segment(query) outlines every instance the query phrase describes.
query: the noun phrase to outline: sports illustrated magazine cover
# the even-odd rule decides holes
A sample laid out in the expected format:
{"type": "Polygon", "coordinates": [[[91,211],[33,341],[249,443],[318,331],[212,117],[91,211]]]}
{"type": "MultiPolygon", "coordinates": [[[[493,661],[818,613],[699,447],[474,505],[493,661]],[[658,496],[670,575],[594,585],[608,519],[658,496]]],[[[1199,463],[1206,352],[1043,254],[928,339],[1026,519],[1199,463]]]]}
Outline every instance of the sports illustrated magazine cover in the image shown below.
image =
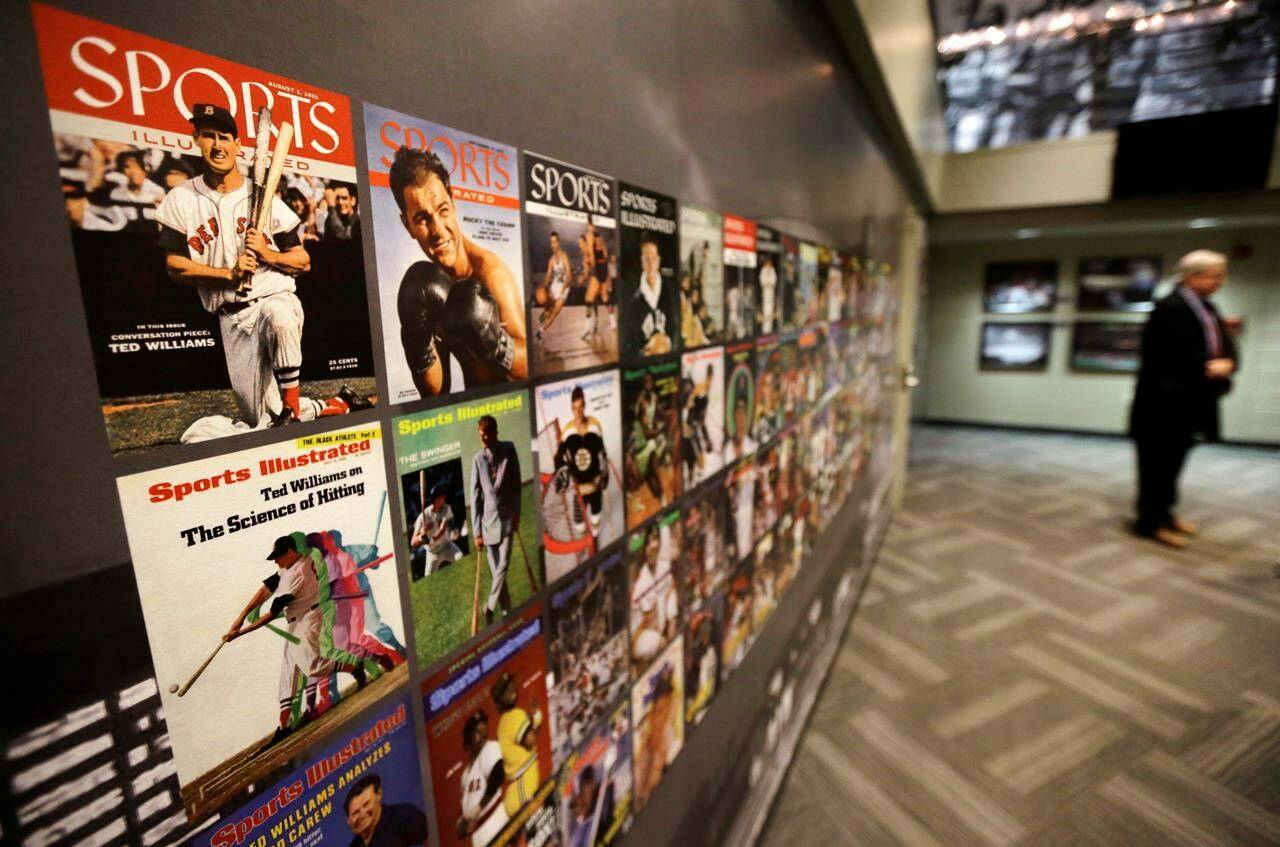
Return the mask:
{"type": "Polygon", "coordinates": [[[343,844],[425,846],[428,842],[428,820],[424,808],[424,791],[408,695],[364,712],[357,721],[349,722],[332,742],[309,751],[290,772],[274,783],[263,785],[249,802],[221,817],[217,823],[187,843],[203,847],[249,847],[259,845],[343,844]]]}
{"type": "Polygon", "coordinates": [[[518,156],[516,148],[368,103],[364,107],[366,146],[389,401],[396,403],[528,378],[524,272],[522,255],[518,156]]]}
{"type": "Polygon", "coordinates": [[[524,156],[524,205],[530,290],[530,326],[532,373],[537,377],[617,362],[619,354],[617,205],[613,178],[528,152],[524,156]]]}
{"type": "Polygon", "coordinates": [[[720,486],[710,485],[687,498],[683,506],[683,555],[676,561],[676,576],[681,606],[687,612],[698,609],[723,589],[729,567],[728,554],[725,544],[726,516],[724,492],[720,486]]]}
{"type": "Polygon", "coordinates": [[[629,681],[629,595],[627,566],[621,550],[616,550],[583,570],[569,582],[553,592],[550,598],[550,669],[547,677],[554,759],[558,767],[620,700],[625,702],[629,681]]]}
{"type": "Polygon", "coordinates": [[[780,238],[780,283],[781,323],[782,328],[789,331],[803,326],[803,311],[801,305],[799,273],[800,275],[800,253],[799,242],[791,236],[783,235],[780,238]]]}
{"type": "Polygon", "coordinates": [[[821,320],[834,321],[842,319],[844,314],[845,285],[843,277],[842,262],[839,253],[829,247],[819,246],[819,278],[822,283],[821,299],[825,308],[825,313],[821,316],[821,320]]]}
{"type": "Polygon", "coordinates": [[[519,390],[403,416],[394,419],[396,470],[400,483],[403,523],[400,528],[409,544],[411,560],[410,600],[419,665],[427,666],[520,605],[543,584],[537,552],[539,537],[527,392],[519,390]]]}
{"type": "Polygon", "coordinates": [[[755,350],[756,385],[755,404],[755,414],[751,433],[758,444],[765,444],[777,435],[784,423],[784,348],[777,336],[765,336],[757,340],[755,350]]]}
{"type": "Polygon", "coordinates": [[[715,475],[723,466],[724,426],[724,347],[715,347],[683,354],[681,364],[681,447],[684,487],[688,490],[715,475]]]}
{"type": "Polygon", "coordinates": [[[688,614],[684,637],[686,691],[684,708],[686,723],[692,726],[701,722],[718,689],[720,674],[720,653],[723,636],[725,609],[725,594],[721,593],[709,598],[699,609],[688,614]]]}
{"type": "Polygon", "coordinates": [[[687,350],[722,341],[724,337],[724,303],[723,218],[718,212],[682,204],[680,208],[680,308],[683,348],[687,350]]]}
{"type": "Polygon", "coordinates": [[[848,322],[844,320],[830,322],[827,326],[826,340],[826,393],[831,394],[838,390],[844,383],[844,363],[847,355],[848,343],[848,322]]]}
{"type": "Polygon", "coordinates": [[[753,455],[730,467],[723,478],[726,520],[725,525],[726,559],[731,567],[749,556],[753,550],[755,538],[756,478],[756,467],[753,455]]]}
{"type": "Polygon", "coordinates": [[[757,453],[754,461],[755,469],[754,503],[752,512],[753,542],[758,542],[776,523],[780,514],[776,498],[777,489],[770,477],[771,463],[776,461],[776,452],[769,449],[763,449],[757,453]]]}
{"type": "Polygon", "coordinates": [[[538,495],[542,519],[542,545],[547,582],[554,582],[622,537],[624,530],[624,482],[620,474],[623,462],[622,401],[619,371],[611,370],[540,385],[534,391],[538,472],[538,495]]]}
{"type": "Polygon", "coordinates": [[[725,214],[724,219],[724,245],[725,279],[724,290],[726,340],[749,339],[757,334],[756,321],[759,298],[757,275],[756,224],[752,221],[732,215],[725,214]]]}
{"type": "Polygon", "coordinates": [[[774,541],[774,534],[771,528],[761,536],[754,551],[755,561],[753,576],[753,632],[759,633],[775,609],[780,596],[778,581],[781,569],[774,541]]]}
{"type": "Polygon", "coordinates": [[[118,455],[368,409],[375,391],[350,109],[348,97],[34,2],[32,7],[60,175],[110,448],[118,455]]]}
{"type": "Polygon", "coordinates": [[[641,810],[683,747],[685,719],[682,639],[677,636],[645,671],[636,676],[632,689],[632,716],[634,731],[635,802],[637,811],[641,810]]]}
{"type": "Polygon", "coordinates": [[[725,681],[730,673],[740,665],[752,643],[753,605],[753,557],[748,555],[731,571],[726,591],[726,605],[724,631],[721,646],[721,683],[725,681]]]}
{"type": "Polygon", "coordinates": [[[346,718],[406,678],[404,634],[379,426],[375,424],[320,434],[119,478],[118,485],[140,599],[184,804],[192,821],[200,818],[289,761],[346,718]]]}
{"type": "Polygon", "coordinates": [[[793,326],[798,329],[813,323],[821,318],[820,308],[821,284],[819,277],[819,249],[817,245],[807,242],[800,242],[798,250],[799,265],[798,282],[798,295],[796,299],[796,313],[793,326]]]}
{"type": "Polygon", "coordinates": [[[628,361],[664,355],[679,350],[681,340],[680,305],[677,277],[680,248],[676,199],[621,182],[619,186],[620,297],[625,318],[622,330],[622,359],[628,361]]]}
{"type": "Polygon", "coordinates": [[[629,830],[632,819],[633,805],[632,737],[629,699],[625,699],[596,728],[567,759],[561,772],[559,790],[562,842],[567,847],[602,847],[613,843],[629,830]]]}
{"type": "Polygon", "coordinates": [[[795,333],[788,333],[779,340],[779,356],[782,427],[789,427],[796,421],[804,406],[803,398],[804,386],[798,368],[798,354],[795,333]]]}
{"type": "Polygon", "coordinates": [[[627,561],[630,577],[630,629],[632,678],[637,679],[667,645],[680,634],[682,615],[679,590],[676,582],[675,563],[681,559],[683,546],[681,512],[673,508],[657,517],[643,528],[629,534],[627,541],[627,561]]]}
{"type": "Polygon", "coordinates": [[[824,337],[821,328],[815,325],[807,328],[799,333],[796,343],[796,368],[800,381],[800,394],[802,398],[802,412],[815,407],[825,390],[825,375],[826,355],[824,337]]]}
{"type": "Polygon", "coordinates": [[[752,435],[752,427],[755,417],[755,366],[754,341],[742,341],[726,345],[726,364],[724,465],[729,465],[754,454],[758,444],[752,435]]]}
{"type": "Polygon", "coordinates": [[[781,331],[785,326],[783,305],[786,298],[784,291],[787,282],[784,265],[782,237],[776,230],[763,226],[757,226],[756,233],[758,304],[757,309],[757,332],[764,335],[770,335],[781,331]]]}
{"type": "Polygon", "coordinates": [[[438,836],[441,847],[501,845],[543,846],[559,843],[550,729],[547,720],[546,651],[540,604],[533,604],[424,681],[421,685],[438,836]]]}
{"type": "Polygon", "coordinates": [[[626,490],[627,528],[634,528],[675,500],[681,491],[681,466],[678,458],[681,447],[680,394],[680,361],[670,361],[623,370],[623,421],[625,433],[624,464],[623,472],[626,490]]]}

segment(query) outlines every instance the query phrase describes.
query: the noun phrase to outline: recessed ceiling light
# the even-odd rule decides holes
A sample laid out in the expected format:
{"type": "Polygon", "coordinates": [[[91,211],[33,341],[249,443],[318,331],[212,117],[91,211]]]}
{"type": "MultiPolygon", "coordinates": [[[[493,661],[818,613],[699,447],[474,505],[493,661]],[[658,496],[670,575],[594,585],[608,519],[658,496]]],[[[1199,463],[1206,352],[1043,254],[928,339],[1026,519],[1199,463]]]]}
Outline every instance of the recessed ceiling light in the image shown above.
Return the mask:
{"type": "Polygon", "coordinates": [[[1027,239],[1036,238],[1042,235],[1042,230],[1038,228],[1020,228],[1015,231],[1015,237],[1019,239],[1027,239]]]}
{"type": "Polygon", "coordinates": [[[1219,226],[1219,221],[1215,218],[1196,218],[1191,220],[1188,226],[1193,229],[1208,228],[1213,228],[1219,226]]]}

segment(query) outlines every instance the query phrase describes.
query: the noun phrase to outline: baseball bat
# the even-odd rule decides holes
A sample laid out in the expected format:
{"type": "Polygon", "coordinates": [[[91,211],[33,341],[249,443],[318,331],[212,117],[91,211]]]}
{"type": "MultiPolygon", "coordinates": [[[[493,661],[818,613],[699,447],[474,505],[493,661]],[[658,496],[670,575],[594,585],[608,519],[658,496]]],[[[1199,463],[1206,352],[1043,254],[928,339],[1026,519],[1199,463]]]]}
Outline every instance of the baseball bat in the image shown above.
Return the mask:
{"type": "Polygon", "coordinates": [[[384,490],[381,500],[375,525],[375,529],[373,535],[373,544],[376,545],[380,535],[381,522],[387,501],[388,495],[386,490],[384,490]]]}
{"type": "Polygon", "coordinates": [[[532,591],[536,592],[539,587],[525,549],[522,537],[518,531],[515,534],[518,541],[520,550],[532,591]]]}
{"type": "Polygon", "coordinates": [[[476,566],[473,593],[473,603],[470,634],[474,636],[478,629],[479,603],[480,594],[481,570],[483,563],[483,553],[482,549],[483,545],[476,544],[476,566]]]}
{"type": "Polygon", "coordinates": [[[293,126],[288,123],[282,123],[279,129],[276,144],[271,156],[270,166],[259,201],[260,205],[255,227],[260,233],[267,234],[267,229],[270,223],[273,200],[278,187],[285,159],[289,155],[293,134],[293,126]]]}
{"type": "Polygon", "coordinates": [[[187,682],[179,688],[176,686],[171,686],[170,693],[176,693],[178,697],[183,697],[213,660],[226,642],[219,639],[218,644],[205,660],[195,671],[187,682]]]}
{"type": "Polygon", "coordinates": [[[255,137],[254,159],[252,169],[252,176],[250,214],[250,220],[256,221],[258,216],[260,198],[267,171],[267,158],[269,151],[271,116],[270,108],[265,106],[259,110],[255,137]]]}

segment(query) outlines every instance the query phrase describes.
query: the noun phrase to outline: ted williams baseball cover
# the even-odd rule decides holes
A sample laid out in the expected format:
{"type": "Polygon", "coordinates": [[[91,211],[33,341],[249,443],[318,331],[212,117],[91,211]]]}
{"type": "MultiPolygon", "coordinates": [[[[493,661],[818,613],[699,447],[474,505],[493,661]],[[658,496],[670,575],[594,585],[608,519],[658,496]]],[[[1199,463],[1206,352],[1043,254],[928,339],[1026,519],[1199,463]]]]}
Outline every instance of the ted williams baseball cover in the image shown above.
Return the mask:
{"type": "Polygon", "coordinates": [[[621,356],[625,362],[668,354],[680,348],[679,300],[676,277],[679,247],[676,199],[624,183],[619,183],[620,233],[620,297],[624,317],[621,356]]]}
{"type": "Polygon", "coordinates": [[[425,680],[421,687],[440,847],[485,847],[489,845],[550,845],[559,844],[551,738],[547,717],[546,652],[540,604],[533,604],[425,680]]]}
{"type": "Polygon", "coordinates": [[[656,657],[648,669],[637,675],[632,688],[632,712],[634,747],[635,799],[637,811],[641,810],[683,747],[685,723],[682,639],[678,636],[656,657]]]}
{"type": "Polygon", "coordinates": [[[118,455],[369,409],[375,390],[349,100],[346,96],[36,3],[33,9],[64,202],[75,255],[110,447],[118,455]]]}
{"type": "Polygon", "coordinates": [[[399,403],[483,386],[524,380],[528,376],[518,161],[516,148],[374,105],[364,104],[365,127],[381,314],[390,402],[399,403]]]}
{"type": "Polygon", "coordinates": [[[119,478],[118,485],[143,613],[184,803],[192,819],[205,815],[314,744],[333,727],[406,677],[404,635],[379,424],[334,431],[119,478]]]}
{"type": "Polygon", "coordinates": [[[416,649],[420,666],[427,666],[524,603],[541,585],[536,504],[527,392],[516,391],[429,410],[394,419],[396,467],[402,504],[400,529],[410,546],[410,594],[416,649]]]}
{"type": "Polygon", "coordinates": [[[616,550],[596,564],[589,565],[571,580],[552,592],[550,599],[550,670],[547,678],[555,765],[560,765],[619,701],[625,701],[629,682],[628,667],[628,615],[629,603],[627,570],[621,550],[616,550]]]}
{"type": "Polygon", "coordinates": [[[755,346],[753,341],[741,341],[727,345],[725,351],[726,366],[725,385],[725,415],[724,464],[728,465],[753,455],[757,447],[757,443],[752,434],[752,427],[755,417],[755,346]]]}
{"type": "Polygon", "coordinates": [[[298,759],[291,771],[272,783],[257,786],[253,797],[234,811],[230,811],[187,843],[201,847],[298,847],[305,845],[373,844],[418,847],[428,844],[428,821],[409,697],[405,695],[364,711],[359,718],[345,724],[332,741],[314,748],[298,759]]]}
{"type": "Polygon", "coordinates": [[[624,531],[624,486],[620,471],[623,464],[620,375],[615,369],[539,385],[533,392],[536,415],[536,444],[538,468],[538,496],[542,519],[542,546],[548,583],[556,581],[621,538],[624,531]]]}
{"type": "Polygon", "coordinates": [[[613,843],[628,831],[632,820],[633,804],[632,739],[629,701],[624,699],[569,756],[561,772],[558,793],[564,847],[603,847],[613,843]]]}
{"type": "Polygon", "coordinates": [[[624,479],[626,491],[627,528],[634,528],[676,500],[681,490],[681,464],[678,457],[681,448],[679,403],[680,399],[680,361],[667,361],[623,370],[623,423],[625,431],[624,479]]]}
{"type": "Polygon", "coordinates": [[[721,346],[683,353],[681,365],[681,456],[685,489],[691,489],[717,473],[723,465],[724,427],[724,350],[721,346]]]}
{"type": "Polygon", "coordinates": [[[724,302],[723,221],[720,213],[690,205],[680,205],[680,308],[683,348],[687,350],[722,341],[724,337],[724,302]]]}
{"type": "Polygon", "coordinates": [[[530,292],[530,354],[534,376],[561,373],[616,362],[619,353],[617,201],[614,179],[592,171],[527,152],[524,156],[524,205],[530,292]]]}
{"type": "Polygon", "coordinates": [[[759,296],[757,319],[757,332],[767,335],[779,332],[784,326],[783,304],[785,300],[784,290],[786,279],[783,265],[784,261],[782,237],[776,230],[763,226],[758,226],[756,232],[757,268],[757,281],[759,296]]]}
{"type": "Polygon", "coordinates": [[[638,678],[668,644],[680,636],[682,615],[675,565],[682,558],[683,528],[680,509],[673,508],[629,535],[627,542],[627,562],[630,575],[630,628],[632,678],[638,678]]]}
{"type": "Polygon", "coordinates": [[[726,340],[751,339],[757,334],[756,322],[759,299],[757,275],[756,224],[748,219],[726,214],[724,218],[724,258],[725,268],[724,301],[726,333],[726,340]]]}

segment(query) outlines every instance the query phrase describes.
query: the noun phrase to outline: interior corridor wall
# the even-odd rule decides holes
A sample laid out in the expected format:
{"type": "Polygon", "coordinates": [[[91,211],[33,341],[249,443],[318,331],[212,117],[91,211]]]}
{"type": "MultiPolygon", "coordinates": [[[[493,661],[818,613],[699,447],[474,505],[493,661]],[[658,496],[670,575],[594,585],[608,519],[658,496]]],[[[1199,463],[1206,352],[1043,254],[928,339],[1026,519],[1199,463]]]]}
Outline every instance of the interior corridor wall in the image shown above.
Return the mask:
{"type": "MultiPolygon", "coordinates": [[[[1275,228],[1185,230],[1162,233],[1123,233],[990,241],[951,241],[930,246],[928,265],[928,302],[923,330],[927,337],[923,382],[914,412],[922,419],[1119,433],[1125,430],[1135,380],[1133,375],[1075,372],[1070,367],[1072,325],[1075,320],[1146,320],[1144,313],[1078,313],[1075,307],[1077,268],[1081,258],[1160,256],[1166,278],[1181,255],[1197,247],[1217,250],[1232,256],[1229,281],[1215,299],[1224,315],[1243,315],[1242,368],[1232,393],[1223,401],[1223,437],[1229,440],[1280,444],[1280,235],[1275,228]],[[983,315],[983,268],[988,261],[1051,260],[1058,262],[1058,298],[1054,312],[1018,315],[983,315]],[[985,371],[979,367],[979,336],[983,321],[1046,321],[1053,321],[1048,367],[1039,372],[985,371]]],[[[1156,293],[1161,297],[1173,284],[1165,281],[1156,293]]]]}

